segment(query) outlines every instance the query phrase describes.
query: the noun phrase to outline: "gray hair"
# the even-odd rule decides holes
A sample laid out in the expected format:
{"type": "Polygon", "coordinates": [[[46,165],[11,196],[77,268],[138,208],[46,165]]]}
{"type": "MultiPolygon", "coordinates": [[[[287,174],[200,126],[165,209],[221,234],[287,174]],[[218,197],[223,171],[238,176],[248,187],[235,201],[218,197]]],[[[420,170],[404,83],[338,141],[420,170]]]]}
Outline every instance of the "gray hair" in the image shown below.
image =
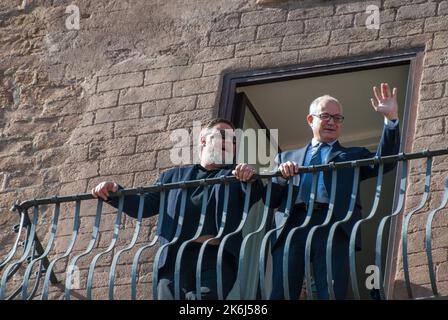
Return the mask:
{"type": "Polygon", "coordinates": [[[309,108],[309,114],[314,114],[316,110],[319,106],[321,103],[330,101],[336,103],[340,106],[341,112],[342,114],[342,106],[340,102],[335,98],[327,94],[322,96],[321,96],[312,101],[309,108]]]}

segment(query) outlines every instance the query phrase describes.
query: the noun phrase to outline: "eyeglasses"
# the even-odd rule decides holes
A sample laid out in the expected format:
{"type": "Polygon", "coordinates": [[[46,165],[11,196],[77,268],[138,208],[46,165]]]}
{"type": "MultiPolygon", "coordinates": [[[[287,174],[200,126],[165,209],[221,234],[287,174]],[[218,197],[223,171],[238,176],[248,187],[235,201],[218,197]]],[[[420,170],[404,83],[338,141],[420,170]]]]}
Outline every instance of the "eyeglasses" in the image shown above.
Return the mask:
{"type": "Polygon", "coordinates": [[[340,115],[341,114],[332,115],[328,113],[324,113],[320,114],[312,114],[312,116],[315,116],[321,119],[321,120],[328,121],[332,118],[333,118],[334,122],[337,123],[342,123],[344,120],[344,116],[340,115]]]}

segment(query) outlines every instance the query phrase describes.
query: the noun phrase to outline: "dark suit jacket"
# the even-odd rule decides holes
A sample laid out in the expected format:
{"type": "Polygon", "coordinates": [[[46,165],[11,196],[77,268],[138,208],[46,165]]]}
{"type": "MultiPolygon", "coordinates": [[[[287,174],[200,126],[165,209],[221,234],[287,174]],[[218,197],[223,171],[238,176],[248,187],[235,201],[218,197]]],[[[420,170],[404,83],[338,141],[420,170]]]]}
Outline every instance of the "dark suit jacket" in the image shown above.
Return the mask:
{"type": "MultiPolygon", "coordinates": [[[[171,189],[166,195],[164,206],[164,216],[158,219],[163,219],[160,228],[156,231],[159,237],[160,245],[170,242],[174,238],[180,214],[181,196],[181,189],[171,189]]],[[[229,199],[227,215],[224,231],[224,235],[232,232],[236,230],[241,221],[244,205],[246,190],[246,183],[238,182],[231,182],[229,185],[229,199]]],[[[193,171],[193,166],[185,166],[171,169],[161,173],[156,184],[164,184],[191,180],[191,176],[193,171]]],[[[144,195],[144,207],[143,216],[144,218],[159,214],[160,198],[160,192],[151,192],[144,195]]],[[[215,211],[215,217],[218,231],[220,227],[224,202],[224,187],[219,184],[214,184],[210,190],[210,194],[214,193],[216,206],[215,211]]],[[[131,217],[137,218],[139,199],[138,195],[125,196],[123,211],[131,217]]],[[[239,247],[242,240],[241,233],[228,241],[225,248],[229,253],[238,259],[239,251],[239,247]]],[[[260,199],[262,186],[260,181],[256,180],[252,186],[250,205],[251,205],[260,199]]],[[[233,168],[221,169],[217,176],[231,176],[233,168]]],[[[165,263],[167,254],[166,249],[159,260],[159,268],[163,267],[165,263]]],[[[107,202],[118,209],[118,198],[112,198],[107,202]]],[[[185,211],[185,216],[189,213],[185,211]]]]}
{"type": "MultiPolygon", "coordinates": [[[[372,153],[367,149],[363,147],[356,147],[346,148],[335,142],[332,147],[325,162],[340,162],[370,158],[376,155],[381,156],[396,154],[399,152],[400,141],[399,126],[397,125],[392,129],[385,126],[383,130],[381,140],[376,153],[372,153]]],[[[353,183],[354,169],[349,168],[347,169],[339,169],[337,175],[337,187],[333,214],[338,221],[344,219],[348,211],[351,195],[353,183]]],[[[275,171],[281,162],[294,161],[300,165],[303,165],[307,149],[310,144],[302,148],[285,152],[278,154],[275,160],[275,171]]],[[[273,195],[273,203],[272,207],[278,207],[278,211],[284,212],[286,207],[286,198],[287,190],[286,186],[274,182],[273,195]]],[[[349,221],[341,226],[349,237],[354,224],[362,218],[360,199],[358,191],[355,208],[352,216],[349,221]]],[[[376,176],[378,173],[378,166],[363,166],[360,170],[360,181],[376,176]]],[[[298,190],[300,185],[300,175],[293,177],[293,204],[298,194],[298,190]]],[[[329,195],[331,191],[331,170],[324,172],[324,183],[329,195]]],[[[286,237],[285,233],[281,232],[273,243],[273,248],[279,245],[286,237]]],[[[396,164],[388,164],[384,166],[384,172],[392,171],[396,164]]],[[[359,231],[356,243],[358,251],[361,247],[361,240],[359,231]]]]}

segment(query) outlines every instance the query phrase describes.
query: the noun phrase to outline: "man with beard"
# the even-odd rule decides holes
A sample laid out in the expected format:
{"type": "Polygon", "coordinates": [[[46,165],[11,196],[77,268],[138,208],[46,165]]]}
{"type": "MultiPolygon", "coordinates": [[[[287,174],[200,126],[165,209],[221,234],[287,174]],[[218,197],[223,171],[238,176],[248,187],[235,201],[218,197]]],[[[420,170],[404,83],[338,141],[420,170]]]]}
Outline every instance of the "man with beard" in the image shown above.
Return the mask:
{"type": "MultiPolygon", "coordinates": [[[[243,179],[254,173],[254,169],[245,164],[233,165],[235,150],[234,124],[226,120],[218,118],[211,121],[202,129],[199,139],[199,150],[200,164],[174,168],[161,173],[157,181],[160,184],[206,179],[224,176],[230,176],[234,174],[243,179]]],[[[224,191],[224,186],[220,184],[210,186],[206,203],[206,212],[200,236],[186,247],[183,255],[180,279],[180,299],[194,299],[196,294],[196,263],[202,243],[216,236],[220,227],[225,196],[224,191]]],[[[169,246],[160,257],[158,264],[158,299],[174,299],[174,275],[176,255],[181,244],[186,241],[194,238],[200,219],[204,193],[204,186],[198,186],[187,189],[184,215],[180,237],[173,246],[169,246]]],[[[218,247],[220,243],[218,239],[213,239],[209,243],[202,262],[201,281],[201,300],[218,299],[217,290],[217,276],[216,267],[218,247]]],[[[181,208],[182,189],[172,189],[167,192],[165,204],[163,222],[158,232],[161,245],[169,242],[174,238],[179,219],[181,208]]],[[[229,197],[224,235],[234,231],[241,221],[244,205],[246,189],[246,182],[237,181],[229,183],[229,197]]],[[[231,238],[224,248],[222,273],[223,277],[223,292],[225,298],[233,286],[237,272],[237,267],[241,235],[231,238]]],[[[118,198],[112,198],[108,201],[109,192],[117,192],[121,187],[113,182],[100,182],[91,192],[94,197],[100,197],[118,209],[118,198]]],[[[151,192],[144,195],[144,206],[143,217],[148,217],[159,214],[160,192],[151,192]]],[[[123,211],[133,218],[137,217],[139,201],[139,195],[125,196],[123,211]]],[[[250,201],[251,205],[259,199],[261,188],[259,181],[253,183],[250,201]]]]}

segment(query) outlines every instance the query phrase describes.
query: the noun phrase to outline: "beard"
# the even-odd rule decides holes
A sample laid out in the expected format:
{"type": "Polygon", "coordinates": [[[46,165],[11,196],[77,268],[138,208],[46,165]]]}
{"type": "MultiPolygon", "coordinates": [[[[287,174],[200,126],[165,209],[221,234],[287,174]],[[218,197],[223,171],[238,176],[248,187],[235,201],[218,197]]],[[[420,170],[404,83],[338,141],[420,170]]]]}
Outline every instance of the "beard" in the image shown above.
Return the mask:
{"type": "Polygon", "coordinates": [[[211,143],[207,143],[204,147],[202,151],[202,155],[204,162],[204,164],[208,165],[225,166],[233,164],[234,160],[233,143],[225,143],[225,148],[223,151],[221,142],[215,143],[216,140],[210,140],[211,143]]]}

